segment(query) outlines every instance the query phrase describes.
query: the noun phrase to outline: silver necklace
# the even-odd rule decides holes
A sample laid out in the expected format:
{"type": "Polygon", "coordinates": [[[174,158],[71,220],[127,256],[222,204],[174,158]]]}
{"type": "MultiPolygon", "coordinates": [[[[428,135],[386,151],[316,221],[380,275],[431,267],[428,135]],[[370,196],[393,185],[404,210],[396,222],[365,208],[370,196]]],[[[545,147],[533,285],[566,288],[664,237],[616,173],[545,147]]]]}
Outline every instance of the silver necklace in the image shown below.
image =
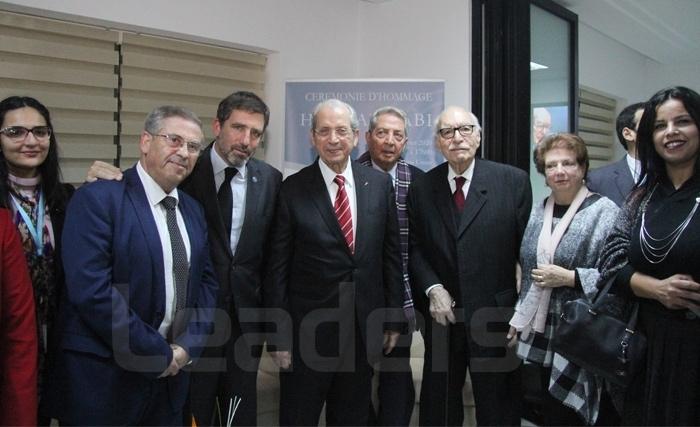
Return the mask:
{"type": "Polygon", "coordinates": [[[653,237],[647,230],[645,224],[645,215],[648,203],[657,187],[658,183],[652,190],[650,196],[646,199],[642,208],[642,221],[639,235],[641,251],[645,259],[652,264],[658,264],[664,261],[679,239],[689,224],[698,208],[700,201],[700,197],[696,197],[694,206],[684,220],[673,230],[666,236],[659,238],[653,237]]]}

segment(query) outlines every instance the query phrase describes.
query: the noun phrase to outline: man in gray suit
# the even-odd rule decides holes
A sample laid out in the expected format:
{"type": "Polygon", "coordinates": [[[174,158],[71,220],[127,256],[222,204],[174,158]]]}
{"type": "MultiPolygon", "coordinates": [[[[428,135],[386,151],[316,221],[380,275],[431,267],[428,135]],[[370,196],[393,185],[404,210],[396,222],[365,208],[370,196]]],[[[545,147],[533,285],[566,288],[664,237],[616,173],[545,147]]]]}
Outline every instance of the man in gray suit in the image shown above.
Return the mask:
{"type": "Polygon", "coordinates": [[[641,168],[636,153],[636,130],[644,110],[644,103],[635,103],[624,108],[618,116],[616,122],[616,130],[619,142],[627,150],[627,155],[615,163],[590,171],[586,180],[587,187],[591,190],[609,198],[621,207],[638,179],[641,168]]]}

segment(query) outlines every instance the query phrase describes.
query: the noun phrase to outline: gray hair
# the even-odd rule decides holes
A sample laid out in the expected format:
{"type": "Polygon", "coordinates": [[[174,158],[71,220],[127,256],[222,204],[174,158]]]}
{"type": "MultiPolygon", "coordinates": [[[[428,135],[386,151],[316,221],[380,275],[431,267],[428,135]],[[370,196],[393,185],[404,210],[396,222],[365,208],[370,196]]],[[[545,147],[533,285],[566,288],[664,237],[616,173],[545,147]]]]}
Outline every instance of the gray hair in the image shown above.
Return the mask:
{"type": "Polygon", "coordinates": [[[378,109],[373,113],[369,123],[368,131],[371,133],[375,129],[380,116],[387,114],[389,114],[401,119],[404,123],[404,133],[407,138],[408,134],[408,121],[406,113],[402,110],[396,107],[390,106],[386,106],[378,109]]]}
{"type": "MultiPolygon", "coordinates": [[[[440,128],[439,129],[441,119],[444,113],[449,110],[455,108],[463,108],[459,107],[451,106],[444,109],[437,117],[434,122],[434,134],[437,139],[437,135],[438,136],[440,128]]],[[[477,131],[481,131],[481,127],[478,119],[476,115],[470,111],[466,109],[464,109],[471,117],[474,122],[474,125],[477,131]]]]}
{"type": "Polygon", "coordinates": [[[164,105],[157,107],[150,112],[145,120],[144,129],[147,132],[151,134],[155,134],[159,132],[161,128],[161,124],[163,120],[173,117],[179,117],[197,124],[203,134],[201,121],[195,113],[183,107],[177,106],[164,105]]]}
{"type": "Polygon", "coordinates": [[[359,128],[359,122],[355,111],[352,106],[344,102],[337,99],[331,98],[333,99],[328,99],[317,104],[314,108],[312,115],[311,129],[314,130],[316,127],[316,121],[317,115],[321,109],[326,107],[335,108],[343,108],[347,110],[349,114],[351,129],[356,132],[359,128]]]}

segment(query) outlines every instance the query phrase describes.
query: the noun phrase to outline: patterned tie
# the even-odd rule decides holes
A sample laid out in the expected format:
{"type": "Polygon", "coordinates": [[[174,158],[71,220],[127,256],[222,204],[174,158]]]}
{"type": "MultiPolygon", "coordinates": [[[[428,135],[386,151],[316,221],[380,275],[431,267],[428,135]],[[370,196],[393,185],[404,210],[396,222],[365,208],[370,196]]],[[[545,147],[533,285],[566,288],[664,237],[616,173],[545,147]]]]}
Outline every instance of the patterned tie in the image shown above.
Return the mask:
{"type": "Polygon", "coordinates": [[[232,223],[232,203],[233,205],[231,188],[230,184],[232,179],[238,171],[238,169],[234,167],[227,167],[225,170],[225,178],[218,191],[217,196],[220,211],[224,222],[225,230],[227,230],[227,235],[230,236],[232,223]]]}
{"type": "Polygon", "coordinates": [[[174,197],[168,196],[161,201],[166,210],[166,220],[171,244],[176,301],[175,309],[175,313],[185,307],[189,269],[189,265],[185,245],[177,223],[176,214],[176,209],[177,201],[174,197]]]}
{"type": "Polygon", "coordinates": [[[354,246],[352,222],[352,213],[351,213],[349,200],[345,188],[345,178],[341,175],[336,175],[334,181],[338,186],[338,193],[337,191],[334,207],[335,213],[340,225],[341,229],[351,253],[354,253],[354,246]]]}
{"type": "Polygon", "coordinates": [[[463,211],[465,203],[465,197],[462,188],[466,181],[466,177],[458,176],[454,178],[456,183],[456,190],[453,194],[454,203],[457,210],[460,214],[463,211]]]}

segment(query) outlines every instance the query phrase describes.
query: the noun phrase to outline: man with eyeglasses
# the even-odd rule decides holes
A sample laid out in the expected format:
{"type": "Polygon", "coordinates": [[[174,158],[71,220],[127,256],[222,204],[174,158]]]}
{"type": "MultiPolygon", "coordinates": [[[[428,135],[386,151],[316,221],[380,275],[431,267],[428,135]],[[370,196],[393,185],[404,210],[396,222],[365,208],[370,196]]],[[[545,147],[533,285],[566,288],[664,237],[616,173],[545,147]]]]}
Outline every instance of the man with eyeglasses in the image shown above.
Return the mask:
{"type": "MultiPolygon", "coordinates": [[[[197,426],[226,425],[230,417],[235,425],[257,425],[257,375],[264,339],[264,329],[261,317],[261,281],[267,258],[268,239],[282,177],[280,172],[266,163],[253,157],[269,122],[269,108],[257,95],[246,91],[237,91],[220,101],[213,125],[214,141],[200,155],[191,176],[179,187],[204,205],[209,231],[209,246],[220,288],[217,301],[216,327],[200,360],[193,367],[189,406],[184,423],[189,426],[193,418],[197,426]]],[[[97,161],[87,176],[89,181],[95,177],[112,179],[120,177],[118,169],[97,161]]]]}
{"type": "Polygon", "coordinates": [[[383,352],[389,354],[395,346],[405,318],[402,308],[403,300],[398,226],[392,185],[387,175],[350,161],[350,153],[359,141],[358,120],[353,107],[335,98],[318,104],[313,111],[310,137],[319,157],[315,162],[285,180],[280,191],[274,231],[272,236],[269,275],[264,288],[264,300],[274,316],[269,319],[279,330],[268,339],[272,357],[280,368],[280,426],[318,425],[321,410],[326,404],[326,425],[367,425],[371,392],[371,363],[383,352]]]}
{"type": "Polygon", "coordinates": [[[378,108],[371,116],[368,129],[365,135],[368,150],[357,159],[359,163],[385,173],[391,177],[394,185],[396,210],[399,224],[404,296],[403,306],[408,322],[408,327],[402,333],[394,350],[382,359],[379,366],[378,408],[370,416],[370,423],[376,425],[407,426],[410,421],[415,401],[415,393],[410,363],[410,352],[412,337],[416,324],[408,268],[408,251],[409,229],[406,201],[409,186],[414,178],[423,174],[422,170],[406,162],[402,155],[408,139],[408,120],[405,112],[393,106],[378,108]]]}
{"type": "Polygon", "coordinates": [[[140,140],[140,159],[136,166],[125,171],[121,181],[103,181],[83,186],[77,190],[68,205],[63,233],[63,248],[70,248],[70,256],[63,256],[67,290],[59,313],[60,347],[47,397],[54,418],[67,425],[180,425],[189,383],[189,373],[181,370],[200,354],[213,321],[217,285],[207,247],[207,227],[202,206],[177,188],[194,167],[203,136],[200,119],[182,107],[163,106],[155,109],[148,115],[140,140]]]}
{"type": "Polygon", "coordinates": [[[531,207],[531,190],[527,173],[516,168],[477,158],[476,154],[481,142],[481,131],[477,118],[464,108],[452,106],[444,110],[436,120],[435,143],[447,161],[414,180],[409,191],[408,208],[411,231],[410,248],[410,269],[416,307],[426,318],[424,334],[425,352],[419,419],[420,425],[462,425],[464,414],[462,395],[467,369],[470,373],[478,425],[520,425],[521,400],[519,362],[507,345],[508,322],[517,298],[516,283],[516,266],[521,241],[531,207]]]}

